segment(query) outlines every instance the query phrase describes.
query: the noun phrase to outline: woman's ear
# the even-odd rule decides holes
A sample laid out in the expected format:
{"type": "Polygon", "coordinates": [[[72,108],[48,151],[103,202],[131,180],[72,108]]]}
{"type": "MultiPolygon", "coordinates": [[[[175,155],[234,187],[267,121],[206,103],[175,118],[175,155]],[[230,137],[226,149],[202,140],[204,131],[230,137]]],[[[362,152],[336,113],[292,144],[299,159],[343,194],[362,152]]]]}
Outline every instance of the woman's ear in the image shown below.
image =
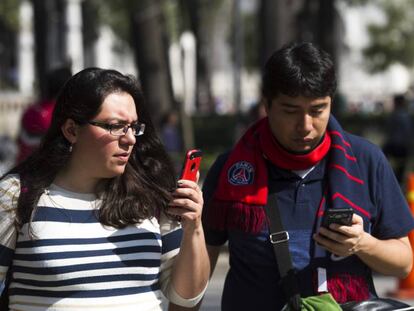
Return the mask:
{"type": "Polygon", "coordinates": [[[79,126],[75,121],[71,119],[67,119],[61,127],[62,132],[64,136],[70,143],[71,144],[75,144],[77,140],[78,134],[78,130],[79,126]]]}

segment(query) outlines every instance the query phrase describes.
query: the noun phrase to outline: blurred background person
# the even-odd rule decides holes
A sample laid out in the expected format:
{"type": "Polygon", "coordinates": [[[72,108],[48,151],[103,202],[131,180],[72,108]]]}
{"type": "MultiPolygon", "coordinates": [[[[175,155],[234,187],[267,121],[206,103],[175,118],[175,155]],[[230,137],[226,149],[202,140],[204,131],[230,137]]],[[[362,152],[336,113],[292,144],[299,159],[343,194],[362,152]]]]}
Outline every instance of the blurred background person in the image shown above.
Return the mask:
{"type": "Polygon", "coordinates": [[[388,119],[386,126],[386,138],[383,150],[385,154],[392,164],[396,177],[401,186],[404,181],[404,177],[409,159],[411,147],[411,141],[413,130],[412,120],[408,111],[407,100],[403,94],[396,94],[393,99],[393,110],[388,119]]]}
{"type": "Polygon", "coordinates": [[[166,150],[172,159],[173,161],[176,172],[178,173],[181,168],[182,162],[182,155],[183,145],[181,133],[180,129],[180,125],[178,112],[174,110],[170,110],[164,115],[161,121],[161,130],[160,136],[166,150]]]}
{"type": "Polygon", "coordinates": [[[171,110],[164,115],[161,125],[161,137],[167,152],[178,153],[182,151],[182,145],[181,135],[179,127],[179,117],[177,111],[171,110]]]}
{"type": "Polygon", "coordinates": [[[72,74],[70,69],[66,67],[59,67],[52,70],[47,74],[46,89],[46,93],[36,102],[28,106],[24,112],[21,121],[19,133],[17,140],[17,154],[16,163],[20,163],[25,159],[36,149],[37,149],[43,136],[46,132],[50,125],[52,114],[55,104],[57,95],[64,84],[71,76],[72,74]]]}

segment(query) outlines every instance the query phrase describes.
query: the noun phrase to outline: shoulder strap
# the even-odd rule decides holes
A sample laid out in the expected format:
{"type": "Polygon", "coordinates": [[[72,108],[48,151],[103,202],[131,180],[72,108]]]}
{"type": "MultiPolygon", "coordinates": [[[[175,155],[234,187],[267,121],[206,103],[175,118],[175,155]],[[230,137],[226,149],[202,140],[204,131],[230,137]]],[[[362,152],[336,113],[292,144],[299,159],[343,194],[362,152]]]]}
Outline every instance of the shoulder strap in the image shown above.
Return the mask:
{"type": "Polygon", "coordinates": [[[288,232],[284,230],[280,215],[280,212],[277,203],[277,197],[274,195],[269,195],[267,204],[264,208],[269,222],[269,236],[277,262],[281,280],[281,286],[288,300],[290,307],[294,310],[300,310],[301,306],[300,297],[300,293],[297,278],[293,267],[288,245],[289,237],[288,232]]]}

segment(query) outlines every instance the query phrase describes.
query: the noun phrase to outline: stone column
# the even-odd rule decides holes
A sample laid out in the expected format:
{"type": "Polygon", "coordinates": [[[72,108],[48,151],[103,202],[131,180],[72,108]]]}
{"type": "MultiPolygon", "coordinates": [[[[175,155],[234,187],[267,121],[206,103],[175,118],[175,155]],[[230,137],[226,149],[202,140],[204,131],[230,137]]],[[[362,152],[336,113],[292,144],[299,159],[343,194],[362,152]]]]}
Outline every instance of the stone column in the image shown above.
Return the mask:
{"type": "Polygon", "coordinates": [[[18,69],[19,91],[25,94],[32,94],[34,89],[34,79],[35,74],[34,59],[34,45],[33,22],[33,8],[31,2],[27,0],[23,0],[20,5],[19,14],[20,28],[18,38],[18,69]]]}
{"type": "Polygon", "coordinates": [[[81,0],[67,0],[66,15],[67,35],[66,33],[67,47],[67,54],[72,64],[72,72],[75,73],[83,69],[84,64],[83,55],[82,28],[82,19],[81,4],[81,0]]]}

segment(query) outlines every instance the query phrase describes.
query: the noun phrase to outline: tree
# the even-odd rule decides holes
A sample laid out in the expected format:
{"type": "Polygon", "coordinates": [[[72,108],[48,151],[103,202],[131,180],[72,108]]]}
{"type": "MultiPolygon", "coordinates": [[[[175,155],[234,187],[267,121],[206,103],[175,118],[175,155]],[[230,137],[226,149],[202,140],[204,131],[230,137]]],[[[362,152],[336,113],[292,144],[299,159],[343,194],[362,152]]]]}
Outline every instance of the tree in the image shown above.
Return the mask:
{"type": "Polygon", "coordinates": [[[386,22],[381,24],[369,24],[368,29],[370,37],[370,43],[363,51],[364,56],[367,64],[368,69],[372,72],[378,72],[386,70],[389,66],[395,63],[399,63],[412,68],[414,65],[414,24],[411,22],[414,15],[414,2],[409,0],[393,1],[382,0],[375,3],[384,11],[386,22]]]}
{"type": "Polygon", "coordinates": [[[20,1],[18,0],[4,0],[0,2],[0,89],[5,88],[16,87],[12,72],[16,70],[17,65],[16,56],[17,52],[16,45],[16,39],[19,26],[18,17],[18,13],[20,1]]]}
{"type": "Polygon", "coordinates": [[[46,73],[54,66],[65,64],[67,61],[66,57],[65,26],[65,2],[62,0],[32,0],[34,12],[35,46],[35,64],[38,87],[42,97],[46,91],[46,73]]]}
{"type": "Polygon", "coordinates": [[[289,1],[285,0],[280,0],[276,1],[272,0],[261,0],[260,4],[259,15],[258,15],[260,23],[260,31],[258,32],[260,37],[259,50],[260,67],[262,67],[266,61],[275,50],[279,49],[282,45],[287,43],[294,39],[294,34],[292,27],[288,27],[292,17],[291,11],[289,8],[289,1]]]}
{"type": "Polygon", "coordinates": [[[175,102],[173,96],[168,57],[168,40],[165,25],[165,21],[162,0],[120,0],[100,1],[96,1],[100,8],[100,20],[110,25],[114,31],[124,42],[132,47],[142,86],[154,124],[159,125],[162,115],[173,107],[175,102]]]}
{"type": "Polygon", "coordinates": [[[217,0],[213,1],[207,0],[180,0],[179,4],[182,10],[183,17],[181,23],[181,30],[182,32],[188,29],[193,33],[196,38],[196,106],[199,111],[208,113],[215,111],[211,87],[211,71],[209,61],[209,53],[211,46],[211,24],[214,20],[214,12],[219,8],[222,3],[222,0],[217,0]]]}
{"type": "Polygon", "coordinates": [[[132,2],[131,19],[131,31],[136,63],[139,70],[139,76],[149,105],[150,111],[156,124],[160,124],[161,116],[172,108],[174,102],[173,95],[171,78],[169,68],[168,53],[168,40],[166,36],[164,17],[160,0],[141,0],[132,2]]]}

